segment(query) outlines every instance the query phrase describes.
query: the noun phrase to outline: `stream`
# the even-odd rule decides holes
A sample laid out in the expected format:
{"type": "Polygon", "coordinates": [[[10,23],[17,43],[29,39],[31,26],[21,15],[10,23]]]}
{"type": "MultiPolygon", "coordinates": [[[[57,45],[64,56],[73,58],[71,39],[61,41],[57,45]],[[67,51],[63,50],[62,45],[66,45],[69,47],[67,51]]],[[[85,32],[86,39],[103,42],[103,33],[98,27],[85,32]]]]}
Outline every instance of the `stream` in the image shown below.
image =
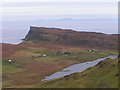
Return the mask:
{"type": "Polygon", "coordinates": [[[92,67],[96,65],[100,62],[108,58],[113,59],[115,59],[119,56],[115,55],[110,55],[112,56],[106,56],[108,57],[98,59],[91,61],[78,64],[72,65],[66,68],[65,68],[61,71],[55,73],[49,76],[47,76],[43,79],[40,81],[50,80],[59,78],[73,73],[80,72],[81,72],[89,68],[90,67],[92,67]]]}

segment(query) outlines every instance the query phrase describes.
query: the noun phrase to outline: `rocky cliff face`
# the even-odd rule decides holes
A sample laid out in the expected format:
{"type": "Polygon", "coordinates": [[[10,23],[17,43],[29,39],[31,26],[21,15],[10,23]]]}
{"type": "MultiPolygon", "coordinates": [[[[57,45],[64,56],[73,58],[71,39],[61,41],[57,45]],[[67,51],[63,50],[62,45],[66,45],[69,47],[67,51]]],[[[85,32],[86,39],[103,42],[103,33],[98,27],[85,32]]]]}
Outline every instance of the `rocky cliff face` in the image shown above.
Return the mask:
{"type": "Polygon", "coordinates": [[[108,48],[117,49],[118,43],[118,35],[116,34],[117,35],[99,33],[91,32],[79,32],[71,30],[67,29],[69,30],[60,29],[56,28],[52,28],[38,27],[30,27],[30,30],[26,36],[22,44],[25,44],[27,42],[32,42],[32,44],[57,44],[62,45],[77,46],[95,47],[108,48]]]}

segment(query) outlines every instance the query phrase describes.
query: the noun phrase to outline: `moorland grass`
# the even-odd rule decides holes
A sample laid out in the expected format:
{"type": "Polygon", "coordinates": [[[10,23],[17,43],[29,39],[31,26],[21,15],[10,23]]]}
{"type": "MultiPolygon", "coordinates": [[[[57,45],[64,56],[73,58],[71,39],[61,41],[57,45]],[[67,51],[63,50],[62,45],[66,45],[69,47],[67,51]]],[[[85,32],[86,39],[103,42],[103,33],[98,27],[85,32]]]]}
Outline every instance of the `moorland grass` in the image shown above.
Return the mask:
{"type": "Polygon", "coordinates": [[[37,85],[33,86],[35,88],[41,87],[42,88],[118,88],[118,75],[117,77],[118,71],[118,59],[113,59],[115,60],[109,59],[107,59],[100,64],[86,70],[81,73],[76,73],[69,75],[69,77],[68,78],[64,77],[58,79],[47,81],[45,81],[37,85]]]}

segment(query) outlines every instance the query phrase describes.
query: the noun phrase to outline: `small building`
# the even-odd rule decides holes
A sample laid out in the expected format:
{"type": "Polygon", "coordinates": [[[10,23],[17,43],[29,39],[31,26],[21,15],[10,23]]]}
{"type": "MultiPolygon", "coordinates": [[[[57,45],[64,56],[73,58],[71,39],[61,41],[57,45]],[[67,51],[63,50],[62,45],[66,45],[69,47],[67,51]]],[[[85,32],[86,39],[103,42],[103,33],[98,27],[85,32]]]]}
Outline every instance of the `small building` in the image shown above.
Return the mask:
{"type": "Polygon", "coordinates": [[[61,52],[64,54],[72,54],[69,52],[61,52]]]}
{"type": "Polygon", "coordinates": [[[44,54],[41,56],[45,57],[48,55],[44,54]]]}
{"type": "Polygon", "coordinates": [[[94,50],[90,49],[91,50],[87,50],[90,52],[94,52],[94,50]]]}
{"type": "Polygon", "coordinates": [[[9,59],[8,62],[9,63],[13,63],[13,60],[9,59]]]}
{"type": "Polygon", "coordinates": [[[62,52],[57,52],[56,55],[60,55],[67,54],[72,54],[69,52],[64,52],[66,51],[62,52]]]}

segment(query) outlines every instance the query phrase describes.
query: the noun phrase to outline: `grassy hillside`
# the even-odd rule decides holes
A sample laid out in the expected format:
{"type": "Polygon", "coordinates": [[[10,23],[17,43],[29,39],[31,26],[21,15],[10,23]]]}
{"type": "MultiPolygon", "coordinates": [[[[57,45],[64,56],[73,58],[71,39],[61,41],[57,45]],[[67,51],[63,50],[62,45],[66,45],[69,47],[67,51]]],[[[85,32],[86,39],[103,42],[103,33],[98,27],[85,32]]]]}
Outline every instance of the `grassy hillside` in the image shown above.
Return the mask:
{"type": "Polygon", "coordinates": [[[15,45],[3,44],[3,63],[2,61],[3,69],[3,87],[11,87],[15,86],[19,87],[28,85],[34,85],[39,83],[41,79],[42,79],[47,75],[51,75],[51,74],[60,70],[71,65],[78,63],[80,63],[93,60],[107,56],[113,54],[117,54],[117,52],[115,51],[110,50],[106,50],[94,49],[94,52],[89,52],[88,50],[94,48],[87,48],[73,47],[53,45],[52,46],[48,45],[38,45],[34,46],[30,45],[15,45]],[[64,51],[71,52],[71,54],[67,55],[55,55],[56,51],[57,53],[59,51],[64,51]],[[8,61],[9,59],[14,60],[14,63],[9,64],[8,61]],[[39,57],[44,54],[46,54],[49,56],[45,57],[39,57]]]}
{"type": "Polygon", "coordinates": [[[118,37],[118,35],[107,34],[92,32],[80,32],[72,30],[61,29],[57,28],[53,28],[37,27],[30,27],[30,30],[26,36],[24,40],[21,44],[29,45],[44,44],[53,44],[60,45],[73,46],[86,47],[101,48],[106,49],[104,48],[113,49],[117,49],[118,37]]]}
{"type": "Polygon", "coordinates": [[[43,88],[117,88],[118,86],[118,59],[113,59],[115,60],[110,59],[106,59],[95,66],[88,69],[81,73],[77,73],[65,76],[61,78],[53,80],[48,81],[44,81],[44,82],[34,86],[34,88],[42,87],[43,88]]]}

